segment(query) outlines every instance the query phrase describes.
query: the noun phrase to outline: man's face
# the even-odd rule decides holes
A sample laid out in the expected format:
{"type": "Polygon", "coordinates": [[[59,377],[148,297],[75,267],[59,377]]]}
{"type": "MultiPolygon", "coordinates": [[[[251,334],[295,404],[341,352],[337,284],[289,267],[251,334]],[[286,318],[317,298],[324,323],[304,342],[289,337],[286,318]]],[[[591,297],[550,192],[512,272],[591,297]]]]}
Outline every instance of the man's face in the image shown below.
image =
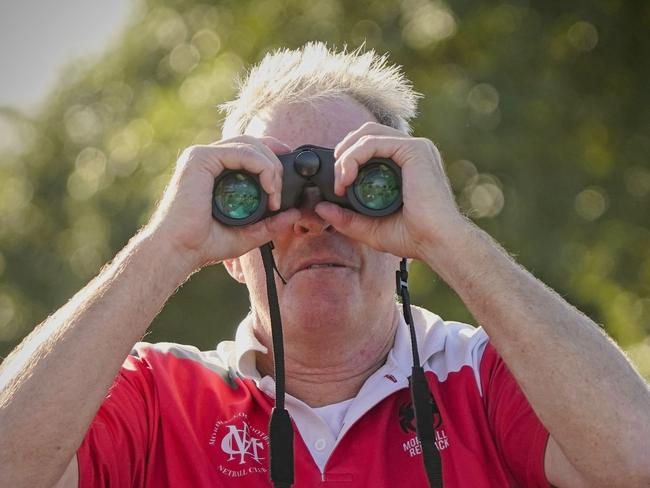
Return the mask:
{"type": "MultiPolygon", "coordinates": [[[[278,297],[286,336],[295,339],[318,329],[319,337],[328,333],[352,336],[356,333],[373,333],[367,329],[369,323],[394,316],[394,274],[400,260],[394,256],[380,252],[338,233],[314,212],[314,206],[322,199],[317,188],[309,188],[305,192],[301,207],[302,217],[291,229],[274,240],[274,256],[277,266],[288,284],[284,285],[276,278],[278,297]],[[341,330],[345,323],[347,330],[341,330]]],[[[377,121],[371,113],[349,97],[318,101],[312,104],[284,106],[256,117],[247,128],[246,133],[258,137],[265,135],[275,137],[294,149],[304,143],[333,148],[349,133],[369,121],[377,121]]],[[[259,251],[256,248],[238,259],[225,264],[235,278],[246,283],[249,290],[253,309],[268,324],[268,307],[264,271],[259,251]]]]}

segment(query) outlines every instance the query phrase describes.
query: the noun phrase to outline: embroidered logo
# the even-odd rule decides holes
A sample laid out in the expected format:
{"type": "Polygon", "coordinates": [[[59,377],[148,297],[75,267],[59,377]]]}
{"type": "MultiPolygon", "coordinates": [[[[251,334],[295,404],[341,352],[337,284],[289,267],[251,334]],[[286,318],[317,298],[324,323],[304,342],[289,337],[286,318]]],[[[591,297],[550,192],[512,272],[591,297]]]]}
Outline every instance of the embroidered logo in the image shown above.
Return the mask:
{"type": "Polygon", "coordinates": [[[239,429],[234,425],[228,425],[228,434],[225,435],[221,443],[221,449],[229,455],[228,461],[234,460],[236,455],[239,456],[239,464],[245,464],[247,454],[259,464],[263,458],[259,457],[264,446],[260,440],[250,435],[250,428],[246,421],[242,422],[243,427],[239,429]]]}
{"type": "MultiPolygon", "coordinates": [[[[401,429],[405,433],[412,432],[416,432],[415,419],[415,415],[412,401],[402,404],[399,408],[399,420],[401,429]]],[[[432,400],[431,404],[433,426],[435,430],[442,425],[442,418],[435,405],[432,400]]]]}
{"type": "MultiPolygon", "coordinates": [[[[434,431],[434,444],[439,452],[449,447],[449,438],[442,427],[442,417],[436,408],[434,402],[431,403],[432,411],[432,419],[434,431]]],[[[408,401],[399,407],[399,422],[403,433],[416,432],[414,408],[412,402],[408,401]]],[[[422,454],[422,447],[420,441],[415,434],[407,441],[402,444],[403,451],[411,457],[422,454]]]]}
{"type": "Polygon", "coordinates": [[[209,445],[216,448],[220,462],[217,467],[220,472],[230,477],[242,477],[254,473],[267,473],[267,468],[265,460],[268,449],[268,435],[251,425],[246,413],[240,413],[225,421],[216,421],[210,438],[209,445]]]}

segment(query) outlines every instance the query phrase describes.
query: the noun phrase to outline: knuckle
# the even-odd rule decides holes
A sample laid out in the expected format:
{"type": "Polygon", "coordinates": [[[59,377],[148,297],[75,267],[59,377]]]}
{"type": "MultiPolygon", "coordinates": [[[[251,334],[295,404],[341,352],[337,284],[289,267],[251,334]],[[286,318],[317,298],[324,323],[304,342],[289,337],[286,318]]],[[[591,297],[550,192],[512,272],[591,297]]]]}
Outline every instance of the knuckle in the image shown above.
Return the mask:
{"type": "Polygon", "coordinates": [[[200,150],[200,146],[196,145],[192,145],[184,149],[181,154],[181,158],[178,159],[188,159],[186,160],[192,159],[197,157],[200,150]]]}
{"type": "Polygon", "coordinates": [[[381,124],[376,123],[378,122],[371,121],[367,121],[369,122],[365,122],[361,127],[362,130],[372,130],[377,128],[381,126],[381,124]]]}
{"type": "Polygon", "coordinates": [[[437,162],[441,163],[442,162],[442,158],[441,153],[440,153],[438,148],[432,142],[430,145],[430,148],[434,156],[434,158],[437,162]]]}
{"type": "Polygon", "coordinates": [[[176,164],[176,169],[183,169],[187,167],[191,164],[201,159],[202,154],[200,146],[196,145],[191,146],[187,147],[182,151],[177,159],[176,164]]]}
{"type": "Polygon", "coordinates": [[[258,156],[257,152],[253,149],[251,145],[243,142],[236,142],[233,148],[236,155],[238,159],[253,160],[257,160],[258,156]]]}
{"type": "Polygon", "coordinates": [[[371,140],[374,137],[366,133],[366,135],[364,135],[359,138],[359,142],[360,144],[364,144],[371,140]]]}
{"type": "Polygon", "coordinates": [[[421,146],[430,150],[435,154],[433,155],[438,155],[438,150],[434,143],[429,139],[428,138],[420,137],[416,138],[416,139],[421,146]]]}
{"type": "Polygon", "coordinates": [[[359,139],[358,144],[361,148],[366,149],[367,149],[374,143],[375,137],[376,136],[368,135],[364,135],[359,139]]]}
{"type": "Polygon", "coordinates": [[[274,179],[273,175],[270,171],[266,170],[262,170],[262,171],[259,175],[260,182],[261,182],[265,190],[271,194],[274,190],[274,179]]]}
{"type": "Polygon", "coordinates": [[[249,142],[253,139],[254,139],[251,135],[241,134],[243,135],[239,135],[228,138],[221,141],[219,141],[223,144],[230,144],[245,143],[249,142]]]}
{"type": "Polygon", "coordinates": [[[346,173],[352,170],[358,163],[357,164],[357,159],[354,154],[352,154],[348,156],[348,157],[341,161],[341,169],[346,173]]]}

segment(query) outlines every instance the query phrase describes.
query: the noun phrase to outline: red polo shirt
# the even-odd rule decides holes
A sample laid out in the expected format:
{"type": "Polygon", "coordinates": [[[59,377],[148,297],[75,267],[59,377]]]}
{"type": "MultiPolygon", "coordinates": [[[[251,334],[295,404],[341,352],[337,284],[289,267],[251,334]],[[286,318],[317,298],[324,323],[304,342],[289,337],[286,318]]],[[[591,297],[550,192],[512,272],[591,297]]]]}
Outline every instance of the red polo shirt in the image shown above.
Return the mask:
{"type": "MultiPolygon", "coordinates": [[[[268,420],[274,401],[274,379],[258,375],[254,361],[255,351],[266,351],[252,333],[250,317],[240,324],[234,341],[221,342],[215,351],[202,352],[193,347],[167,343],[155,344],[138,343],[125,362],[78,451],[80,487],[249,487],[270,486],[268,468],[268,420]]],[[[443,320],[430,312],[414,307],[413,314],[417,328],[420,356],[443,420],[436,430],[436,445],[441,455],[444,486],[474,488],[512,486],[548,487],[543,468],[544,455],[548,434],[482,329],[443,320]]],[[[406,324],[401,322],[386,363],[367,380],[345,414],[342,430],[337,437],[314,410],[298,399],[287,395],[286,405],[294,422],[295,487],[332,486],[427,487],[420,446],[415,434],[408,382],[411,365],[410,341],[406,324]]]]}

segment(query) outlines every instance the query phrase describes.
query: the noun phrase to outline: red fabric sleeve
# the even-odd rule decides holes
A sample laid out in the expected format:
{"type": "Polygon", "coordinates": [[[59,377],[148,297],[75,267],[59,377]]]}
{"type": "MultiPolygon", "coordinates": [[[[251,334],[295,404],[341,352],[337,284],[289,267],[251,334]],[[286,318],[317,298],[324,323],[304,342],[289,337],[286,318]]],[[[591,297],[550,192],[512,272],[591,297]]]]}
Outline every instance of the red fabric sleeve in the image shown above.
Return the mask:
{"type": "Polygon", "coordinates": [[[144,487],[146,455],[153,434],[150,426],[156,426],[158,407],[151,374],[146,362],[138,358],[129,355],[96,415],[77,453],[79,468],[79,487],[144,487]]]}
{"type": "Polygon", "coordinates": [[[488,343],[481,361],[480,372],[483,399],[488,416],[488,420],[493,433],[499,453],[506,465],[516,485],[524,487],[549,487],[544,470],[544,459],[546,446],[549,434],[538,418],[504,362],[492,345],[488,343]]]}

